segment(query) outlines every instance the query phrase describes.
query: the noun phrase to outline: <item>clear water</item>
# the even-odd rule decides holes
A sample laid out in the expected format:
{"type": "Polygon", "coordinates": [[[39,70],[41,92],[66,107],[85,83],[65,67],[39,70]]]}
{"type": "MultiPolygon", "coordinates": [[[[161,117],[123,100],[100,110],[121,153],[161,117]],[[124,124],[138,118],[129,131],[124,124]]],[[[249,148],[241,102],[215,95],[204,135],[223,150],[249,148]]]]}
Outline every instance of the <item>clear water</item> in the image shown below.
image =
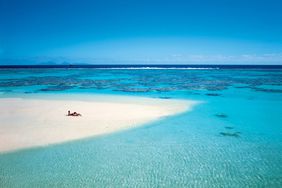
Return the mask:
{"type": "Polygon", "coordinates": [[[229,69],[191,70],[164,69],[156,70],[100,69],[49,69],[0,69],[0,97],[22,96],[27,97],[36,93],[40,94],[71,93],[134,95],[168,99],[173,98],[201,100],[205,102],[196,107],[193,111],[148,124],[138,128],[103,136],[41,148],[36,148],[5,154],[0,154],[0,187],[210,187],[282,187],[282,69],[273,70],[229,69]]]}

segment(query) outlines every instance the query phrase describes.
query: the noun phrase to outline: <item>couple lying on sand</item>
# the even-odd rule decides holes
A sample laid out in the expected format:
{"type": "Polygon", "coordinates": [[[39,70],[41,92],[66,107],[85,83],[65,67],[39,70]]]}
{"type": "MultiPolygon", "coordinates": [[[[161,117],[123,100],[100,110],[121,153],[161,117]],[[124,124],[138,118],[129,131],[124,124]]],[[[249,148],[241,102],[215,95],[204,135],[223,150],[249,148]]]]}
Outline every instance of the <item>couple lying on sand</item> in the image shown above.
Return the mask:
{"type": "Polygon", "coordinates": [[[67,116],[83,116],[79,113],[75,112],[71,113],[69,110],[67,116]]]}

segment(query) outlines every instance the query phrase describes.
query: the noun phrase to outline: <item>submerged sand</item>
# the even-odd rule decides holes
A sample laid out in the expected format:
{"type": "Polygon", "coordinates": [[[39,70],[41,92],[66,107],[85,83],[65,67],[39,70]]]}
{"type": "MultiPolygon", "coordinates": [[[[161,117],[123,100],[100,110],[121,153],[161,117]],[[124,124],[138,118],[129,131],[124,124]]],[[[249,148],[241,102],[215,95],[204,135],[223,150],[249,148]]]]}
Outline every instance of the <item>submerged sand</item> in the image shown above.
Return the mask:
{"type": "Polygon", "coordinates": [[[77,95],[72,97],[64,96],[59,96],[51,98],[38,97],[34,98],[0,98],[0,152],[7,152],[16,150],[53,144],[99,135],[110,133],[133,127],[168,116],[183,112],[192,108],[196,103],[195,101],[179,100],[142,98],[136,97],[101,96],[91,97],[86,97],[77,95]],[[70,117],[66,116],[68,110],[75,111],[81,113],[83,117],[70,117]]]}

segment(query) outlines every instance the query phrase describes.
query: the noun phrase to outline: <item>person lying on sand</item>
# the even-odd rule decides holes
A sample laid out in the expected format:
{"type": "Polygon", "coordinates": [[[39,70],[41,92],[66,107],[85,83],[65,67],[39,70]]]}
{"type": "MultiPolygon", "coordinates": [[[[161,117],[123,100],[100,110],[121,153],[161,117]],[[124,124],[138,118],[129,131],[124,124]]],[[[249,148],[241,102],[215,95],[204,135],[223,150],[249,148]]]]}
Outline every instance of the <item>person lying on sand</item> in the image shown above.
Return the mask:
{"type": "Polygon", "coordinates": [[[70,111],[68,111],[68,115],[66,116],[83,116],[81,114],[76,112],[70,113],[70,111]]]}

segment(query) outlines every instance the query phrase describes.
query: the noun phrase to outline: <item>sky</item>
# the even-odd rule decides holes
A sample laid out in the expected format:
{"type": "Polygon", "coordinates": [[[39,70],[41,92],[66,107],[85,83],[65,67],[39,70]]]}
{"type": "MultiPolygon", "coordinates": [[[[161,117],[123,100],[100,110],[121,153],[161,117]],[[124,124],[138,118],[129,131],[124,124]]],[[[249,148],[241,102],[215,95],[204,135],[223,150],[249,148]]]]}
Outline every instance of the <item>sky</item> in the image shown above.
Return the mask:
{"type": "Polygon", "coordinates": [[[282,64],[282,0],[276,0],[98,0],[0,0],[0,64],[17,64],[51,62],[90,63],[129,63],[136,64],[140,63],[181,64],[282,64]]]}

